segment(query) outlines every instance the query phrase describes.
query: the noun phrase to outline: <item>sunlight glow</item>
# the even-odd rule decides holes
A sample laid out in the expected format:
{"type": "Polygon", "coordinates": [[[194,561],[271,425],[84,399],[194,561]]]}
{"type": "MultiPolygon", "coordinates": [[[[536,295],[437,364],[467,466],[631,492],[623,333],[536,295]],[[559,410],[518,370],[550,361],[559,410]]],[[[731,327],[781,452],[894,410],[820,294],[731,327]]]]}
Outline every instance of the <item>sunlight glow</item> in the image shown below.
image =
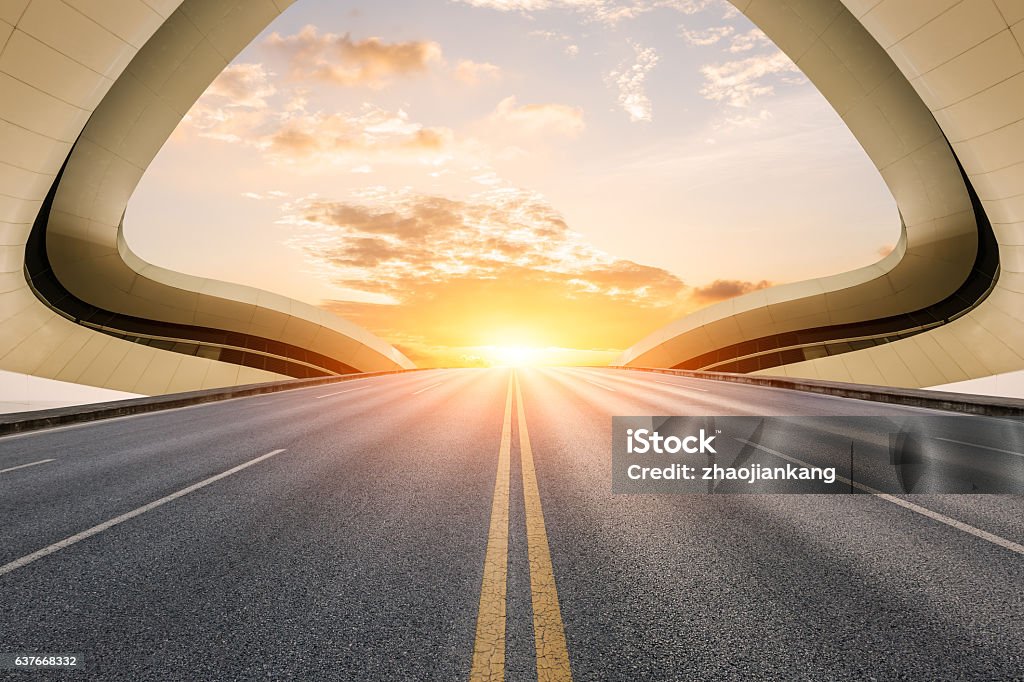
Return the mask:
{"type": "Polygon", "coordinates": [[[509,367],[546,366],[588,366],[607,365],[615,356],[617,351],[611,349],[597,350],[585,350],[554,346],[524,345],[485,345],[461,348],[462,354],[450,365],[459,366],[509,367]]]}
{"type": "Polygon", "coordinates": [[[491,365],[513,367],[534,366],[544,364],[545,349],[523,346],[492,346],[484,349],[487,359],[491,365]]]}

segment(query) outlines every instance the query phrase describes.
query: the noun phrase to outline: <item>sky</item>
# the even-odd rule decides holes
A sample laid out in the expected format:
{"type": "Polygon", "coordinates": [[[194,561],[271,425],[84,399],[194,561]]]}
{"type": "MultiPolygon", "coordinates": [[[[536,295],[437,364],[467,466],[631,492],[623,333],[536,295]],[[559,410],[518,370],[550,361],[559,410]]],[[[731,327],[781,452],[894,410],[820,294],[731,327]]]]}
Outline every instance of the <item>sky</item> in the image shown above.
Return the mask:
{"type": "Polygon", "coordinates": [[[420,366],[475,366],[514,362],[602,364],[656,329],[696,309],[758,288],[841,272],[875,262],[899,239],[899,213],[879,174],[840,119],[789,59],[744,17],[720,0],[395,0],[384,3],[299,0],[250,45],[208,89],[153,162],[127,209],[124,236],[140,257],[168,268],[271,290],[333,311],[394,344],[420,366]]]}

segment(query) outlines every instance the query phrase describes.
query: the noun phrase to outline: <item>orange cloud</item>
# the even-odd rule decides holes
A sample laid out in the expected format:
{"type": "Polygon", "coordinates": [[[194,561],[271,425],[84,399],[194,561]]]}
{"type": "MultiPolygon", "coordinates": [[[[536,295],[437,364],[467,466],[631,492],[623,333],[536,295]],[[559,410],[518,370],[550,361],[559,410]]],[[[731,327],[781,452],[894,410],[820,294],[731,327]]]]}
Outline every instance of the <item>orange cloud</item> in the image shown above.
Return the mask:
{"type": "Polygon", "coordinates": [[[267,74],[261,65],[241,65],[246,69],[229,70],[215,81],[186,118],[189,128],[200,136],[254,147],[263,151],[270,159],[285,163],[317,161],[328,165],[351,164],[354,168],[377,162],[439,164],[449,157],[455,133],[446,128],[428,127],[411,121],[404,111],[393,112],[367,105],[359,113],[307,111],[302,100],[293,100],[283,107],[271,107],[264,99],[276,93],[267,82],[267,74]]]}
{"type": "Polygon", "coordinates": [[[556,135],[568,137],[575,137],[582,133],[586,127],[583,109],[576,107],[552,103],[519,105],[514,96],[503,99],[489,118],[489,123],[501,127],[506,134],[515,133],[528,136],[545,135],[556,135]]]}
{"type": "Polygon", "coordinates": [[[283,222],[294,230],[290,244],[306,253],[314,267],[340,287],[381,303],[327,301],[324,307],[389,339],[421,365],[475,364],[481,347],[509,345],[576,350],[579,357],[608,359],[641,336],[707,303],[710,298],[739,294],[768,283],[719,282],[694,290],[668,271],[608,255],[586,243],[540,195],[515,188],[491,189],[463,200],[405,192],[371,191],[351,201],[333,201],[312,197],[289,204],[283,222]]]}
{"type": "Polygon", "coordinates": [[[314,113],[294,115],[276,125],[255,140],[255,144],[266,150],[271,157],[288,162],[303,161],[314,158],[333,163],[363,164],[376,161],[433,163],[443,159],[454,134],[449,130],[444,128],[428,128],[409,121],[404,111],[395,113],[375,108],[368,108],[360,115],[314,113]]]}
{"type": "MultiPolygon", "coordinates": [[[[376,164],[416,164],[436,166],[453,162],[467,172],[472,180],[487,179],[486,184],[502,184],[488,167],[493,158],[509,158],[542,153],[545,140],[577,137],[587,128],[582,109],[559,103],[533,103],[520,106],[514,97],[504,98],[489,115],[467,126],[458,137],[453,129],[416,123],[404,110],[390,111],[365,103],[359,112],[311,110],[307,92],[299,88],[276,89],[270,81],[270,75],[262,64],[239,64],[225,70],[190,111],[175,137],[180,140],[191,134],[263,150],[270,160],[294,165],[299,161],[308,172],[324,165],[348,165],[353,172],[365,172],[376,164]]],[[[490,77],[498,67],[464,61],[456,69],[464,79],[490,77]]]]}
{"type": "Polygon", "coordinates": [[[753,282],[737,280],[717,280],[705,286],[694,288],[691,295],[696,302],[703,303],[712,303],[733,298],[753,291],[771,287],[773,283],[763,280],[759,282],[753,282]]]}
{"type": "Polygon", "coordinates": [[[269,75],[262,64],[246,63],[229,65],[207,89],[205,96],[225,99],[230,106],[239,106],[253,108],[262,108],[267,106],[267,98],[273,96],[277,91],[274,85],[270,83],[269,75]]]}
{"type": "Polygon", "coordinates": [[[411,41],[396,43],[386,43],[374,37],[356,41],[347,34],[319,33],[315,26],[306,26],[299,33],[289,36],[273,33],[266,39],[266,44],[286,54],[289,60],[292,78],[300,80],[316,80],[348,87],[364,87],[375,89],[386,87],[394,77],[426,73],[431,63],[441,61],[442,51],[437,43],[429,41],[411,41]]]}

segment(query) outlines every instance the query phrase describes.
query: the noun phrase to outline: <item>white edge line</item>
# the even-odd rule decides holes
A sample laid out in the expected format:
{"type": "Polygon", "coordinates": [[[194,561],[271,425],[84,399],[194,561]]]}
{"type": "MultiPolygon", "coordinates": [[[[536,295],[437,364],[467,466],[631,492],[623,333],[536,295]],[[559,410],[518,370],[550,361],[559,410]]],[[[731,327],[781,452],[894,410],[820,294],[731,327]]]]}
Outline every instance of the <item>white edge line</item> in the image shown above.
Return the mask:
{"type": "Polygon", "coordinates": [[[320,399],[334,396],[339,395],[346,393],[361,390],[363,390],[370,387],[368,386],[363,386],[361,387],[353,388],[324,395],[316,396],[315,399],[320,399]]]}
{"type": "Polygon", "coordinates": [[[38,465],[55,461],[54,459],[46,459],[13,467],[4,469],[0,469],[0,474],[21,469],[38,465]]]}
{"type": "Polygon", "coordinates": [[[613,392],[617,392],[617,389],[611,387],[583,377],[576,377],[579,379],[592,384],[613,392]]]}
{"type": "Polygon", "coordinates": [[[10,562],[0,567],[0,576],[21,568],[39,559],[59,551],[154,509],[209,485],[219,480],[241,471],[251,466],[285,451],[285,449],[278,449],[243,463],[219,474],[213,476],[152,502],[109,520],[10,562]]]}
{"type": "MultiPolygon", "coordinates": [[[[1024,554],[1024,545],[1019,544],[934,511],[895,496],[885,493],[866,485],[858,483],[837,475],[835,479],[869,493],[877,497],[916,513],[1019,554],[1024,554]]],[[[735,439],[740,442],[745,443],[768,453],[802,466],[809,467],[814,465],[744,439],[735,439]]]]}
{"type": "Polygon", "coordinates": [[[416,391],[411,394],[416,395],[436,387],[444,383],[445,383],[446,379],[445,381],[441,381],[416,391]]]}
{"type": "Polygon", "coordinates": [[[1008,450],[963,441],[939,437],[935,437],[934,439],[940,441],[961,445],[963,445],[1005,454],[1013,455],[1019,457],[1024,457],[1024,454],[1008,450]]]}
{"type": "Polygon", "coordinates": [[[682,385],[674,383],[657,380],[651,380],[655,383],[672,386],[678,388],[685,390],[690,390],[702,392],[710,392],[709,390],[695,387],[682,385]]]}

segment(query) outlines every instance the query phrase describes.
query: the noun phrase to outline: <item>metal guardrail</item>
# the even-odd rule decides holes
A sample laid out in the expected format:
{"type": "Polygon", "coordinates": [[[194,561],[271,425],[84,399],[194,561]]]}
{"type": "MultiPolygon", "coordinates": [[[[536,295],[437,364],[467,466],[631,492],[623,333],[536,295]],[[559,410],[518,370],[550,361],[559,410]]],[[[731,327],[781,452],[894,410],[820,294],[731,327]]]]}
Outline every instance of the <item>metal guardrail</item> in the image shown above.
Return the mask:
{"type": "Polygon", "coordinates": [[[817,380],[730,373],[654,368],[643,368],[617,366],[613,369],[666,374],[693,378],[792,390],[890,404],[939,410],[967,414],[1016,419],[1024,419],[1024,400],[1012,398],[1001,398],[949,392],[867,385],[817,380]]]}
{"type": "Polygon", "coordinates": [[[203,390],[158,396],[138,398],[110,402],[0,415],[0,437],[8,435],[67,425],[147,413],[231,399],[332,384],[385,375],[422,371],[418,368],[305,379],[299,379],[203,390]]]}

